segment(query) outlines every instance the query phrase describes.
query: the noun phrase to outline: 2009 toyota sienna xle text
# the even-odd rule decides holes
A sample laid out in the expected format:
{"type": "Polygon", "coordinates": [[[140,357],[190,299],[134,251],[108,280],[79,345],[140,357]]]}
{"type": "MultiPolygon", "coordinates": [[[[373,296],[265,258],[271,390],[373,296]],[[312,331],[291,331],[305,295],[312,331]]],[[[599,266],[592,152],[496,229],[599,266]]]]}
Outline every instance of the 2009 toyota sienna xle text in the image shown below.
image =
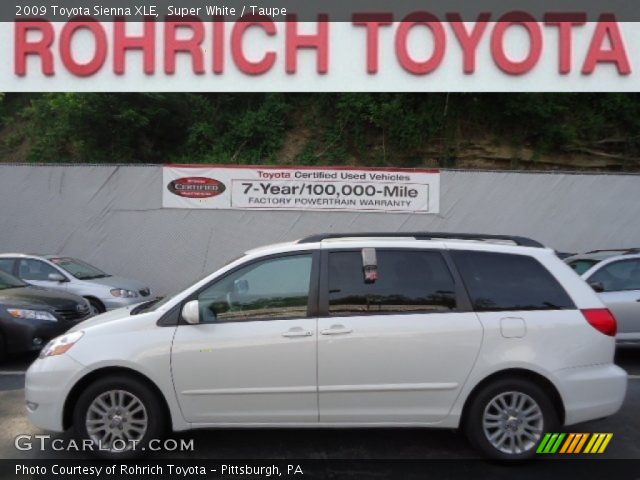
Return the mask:
{"type": "Polygon", "coordinates": [[[591,288],[552,252],[527,238],[424,233],[408,234],[317,235],[296,242],[256,249],[176,295],[91,318],[49,344],[26,374],[26,400],[29,417],[38,427],[58,431],[71,427],[114,456],[162,435],[167,426],[179,430],[212,427],[371,427],[386,426],[461,428],[483,454],[496,458],[524,458],[533,455],[543,433],[568,425],[612,415],[622,406],[627,384],[626,373],[613,364],[616,321],[591,288]]]}

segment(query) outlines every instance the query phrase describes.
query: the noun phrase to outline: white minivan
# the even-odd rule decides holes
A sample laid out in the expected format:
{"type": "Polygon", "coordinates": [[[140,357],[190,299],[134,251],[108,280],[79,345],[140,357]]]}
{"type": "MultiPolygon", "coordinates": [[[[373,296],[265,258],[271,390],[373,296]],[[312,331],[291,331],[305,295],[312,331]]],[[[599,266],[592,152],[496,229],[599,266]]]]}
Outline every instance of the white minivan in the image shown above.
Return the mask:
{"type": "Polygon", "coordinates": [[[218,427],[415,427],[462,428],[479,451],[493,458],[512,459],[532,457],[543,434],[560,427],[612,415],[623,405],[627,383],[627,374],[613,363],[616,321],[592,289],[549,249],[523,237],[422,233],[317,235],[294,242],[253,250],[176,295],[100,315],[82,323],[46,346],[26,375],[26,405],[31,422],[42,428],[60,432],[73,426],[78,434],[112,456],[130,455],[171,427],[174,431],[218,427]]]}

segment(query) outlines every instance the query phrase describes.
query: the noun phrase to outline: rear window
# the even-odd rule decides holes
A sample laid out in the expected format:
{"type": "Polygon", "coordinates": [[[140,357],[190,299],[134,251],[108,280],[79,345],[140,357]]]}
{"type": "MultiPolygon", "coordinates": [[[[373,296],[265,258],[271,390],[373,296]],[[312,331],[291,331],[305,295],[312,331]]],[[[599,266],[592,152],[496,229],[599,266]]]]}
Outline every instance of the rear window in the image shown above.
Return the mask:
{"type": "Polygon", "coordinates": [[[472,301],[475,311],[501,311],[574,309],[575,305],[562,287],[543,265],[530,256],[488,252],[452,251],[451,254],[461,274],[472,301]]]}

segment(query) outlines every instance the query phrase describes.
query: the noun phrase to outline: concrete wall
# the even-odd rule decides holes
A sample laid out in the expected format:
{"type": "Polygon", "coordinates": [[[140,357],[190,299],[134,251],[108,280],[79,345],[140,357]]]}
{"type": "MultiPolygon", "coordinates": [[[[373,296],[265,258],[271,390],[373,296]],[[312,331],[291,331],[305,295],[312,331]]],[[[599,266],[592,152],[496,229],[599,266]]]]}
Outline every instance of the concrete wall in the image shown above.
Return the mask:
{"type": "Polygon", "coordinates": [[[275,242],[296,239],[308,234],[327,231],[413,231],[420,230],[497,233],[530,236],[560,251],[580,252],[595,248],[640,246],[640,176],[460,171],[443,171],[441,182],[441,214],[435,215],[364,213],[287,212],[223,210],[167,210],[161,208],[162,174],[160,166],[33,166],[0,164],[0,252],[57,253],[79,257],[111,273],[145,280],[160,294],[184,287],[252,247],[275,242]]]}

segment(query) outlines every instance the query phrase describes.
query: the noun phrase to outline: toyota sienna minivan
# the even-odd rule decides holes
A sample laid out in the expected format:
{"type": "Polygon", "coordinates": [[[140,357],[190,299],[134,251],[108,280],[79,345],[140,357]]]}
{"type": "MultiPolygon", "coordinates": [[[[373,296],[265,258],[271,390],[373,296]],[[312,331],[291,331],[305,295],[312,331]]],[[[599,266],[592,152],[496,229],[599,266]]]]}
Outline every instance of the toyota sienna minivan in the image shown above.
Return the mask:
{"type": "Polygon", "coordinates": [[[622,406],[627,384],[627,374],[613,363],[616,320],[591,288],[549,249],[523,237],[422,233],[317,235],[294,242],[255,249],[176,295],[96,316],[50,342],[27,372],[25,392],[29,419],[38,427],[59,432],[70,428],[111,457],[131,455],[167,430],[224,427],[411,427],[460,428],[483,455],[504,460],[531,457],[545,432],[614,414],[622,406]]]}

